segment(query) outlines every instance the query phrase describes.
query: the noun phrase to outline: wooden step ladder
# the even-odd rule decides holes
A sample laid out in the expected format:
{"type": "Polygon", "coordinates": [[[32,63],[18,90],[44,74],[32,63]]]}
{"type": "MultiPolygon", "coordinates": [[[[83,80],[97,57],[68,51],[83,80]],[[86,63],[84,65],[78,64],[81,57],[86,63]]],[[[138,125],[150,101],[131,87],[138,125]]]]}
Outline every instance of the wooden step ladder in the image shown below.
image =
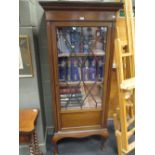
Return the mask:
{"type": "Polygon", "coordinates": [[[135,91],[135,83],[134,85],[135,79],[135,72],[134,67],[135,69],[134,60],[134,26],[132,7],[132,1],[130,0],[124,0],[124,8],[126,24],[126,31],[127,39],[125,40],[121,40],[120,33],[121,33],[120,26],[116,27],[115,51],[115,59],[117,75],[118,101],[119,99],[118,108],[117,106],[116,111],[114,114],[114,118],[115,134],[117,139],[118,151],[118,155],[122,155],[127,154],[135,148],[135,142],[130,142],[131,137],[135,134],[135,129],[134,125],[135,119],[135,101],[134,97],[135,91]]]}

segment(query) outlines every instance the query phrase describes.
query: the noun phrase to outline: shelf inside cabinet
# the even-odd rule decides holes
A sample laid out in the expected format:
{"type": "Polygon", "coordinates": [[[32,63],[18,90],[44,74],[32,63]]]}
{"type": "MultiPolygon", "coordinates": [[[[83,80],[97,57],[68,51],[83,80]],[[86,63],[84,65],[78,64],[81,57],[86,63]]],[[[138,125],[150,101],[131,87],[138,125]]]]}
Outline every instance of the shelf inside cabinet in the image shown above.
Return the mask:
{"type": "Polygon", "coordinates": [[[90,111],[88,112],[93,111],[102,111],[102,108],[100,107],[98,108],[90,108],[76,109],[69,109],[61,108],[61,113],[76,113],[83,112],[87,112],[90,111]]]}
{"type": "Polygon", "coordinates": [[[105,53],[104,52],[96,53],[67,53],[63,52],[65,53],[58,54],[58,57],[61,57],[59,58],[64,57],[88,57],[97,56],[97,57],[101,56],[105,56],[105,53]]]}
{"type": "Polygon", "coordinates": [[[95,109],[101,109],[101,104],[96,107],[79,107],[81,106],[71,107],[73,106],[69,107],[65,108],[67,107],[61,107],[61,111],[64,111],[62,112],[67,111],[77,111],[81,112],[82,111],[87,111],[85,110],[89,111],[94,110],[95,111],[99,111],[95,109]]]}
{"type": "Polygon", "coordinates": [[[64,108],[61,108],[61,113],[76,113],[77,111],[77,113],[81,112],[79,113],[90,111],[88,112],[93,111],[102,111],[102,107],[100,106],[101,107],[94,108],[88,107],[90,108],[66,108],[68,109],[64,108]]]}
{"type": "Polygon", "coordinates": [[[95,85],[103,85],[103,82],[101,81],[96,81],[98,82],[92,81],[80,81],[82,82],[77,81],[75,82],[60,82],[60,86],[77,86],[78,84],[81,85],[85,85],[83,84],[87,85],[91,85],[95,83],[97,84],[95,85]]]}
{"type": "MultiPolygon", "coordinates": [[[[78,110],[87,109],[100,108],[102,104],[102,85],[97,85],[96,83],[92,83],[92,80],[90,84],[87,84],[89,85],[83,83],[81,86],[80,83],[78,83],[75,85],[67,85],[60,86],[60,98],[61,108],[66,109],[80,109],[78,110]]],[[[102,84],[104,83],[99,83],[102,84]]]]}

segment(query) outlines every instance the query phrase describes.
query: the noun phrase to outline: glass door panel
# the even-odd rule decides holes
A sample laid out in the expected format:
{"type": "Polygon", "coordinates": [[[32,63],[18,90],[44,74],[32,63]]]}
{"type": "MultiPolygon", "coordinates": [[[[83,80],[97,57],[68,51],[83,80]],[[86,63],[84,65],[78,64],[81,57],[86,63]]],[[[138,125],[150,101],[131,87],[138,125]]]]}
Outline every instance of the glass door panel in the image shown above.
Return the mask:
{"type": "Polygon", "coordinates": [[[103,93],[104,73],[105,55],[107,35],[107,27],[99,26],[101,27],[74,27],[68,26],[70,27],[57,27],[57,42],[58,58],[58,62],[59,70],[58,68],[59,78],[60,106],[64,109],[75,109],[96,108],[101,107],[103,98],[103,93]]]}

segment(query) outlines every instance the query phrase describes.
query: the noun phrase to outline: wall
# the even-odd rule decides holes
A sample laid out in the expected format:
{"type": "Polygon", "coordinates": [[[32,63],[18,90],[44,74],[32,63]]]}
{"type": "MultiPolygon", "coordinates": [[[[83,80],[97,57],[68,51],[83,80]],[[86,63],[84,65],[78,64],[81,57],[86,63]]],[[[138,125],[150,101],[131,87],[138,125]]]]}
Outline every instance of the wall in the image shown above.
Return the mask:
{"type": "MultiPolygon", "coordinates": [[[[46,152],[46,148],[45,144],[46,138],[45,140],[46,122],[44,110],[44,107],[41,101],[42,99],[40,80],[42,80],[38,77],[40,77],[39,65],[38,52],[35,39],[36,34],[37,30],[37,21],[34,13],[35,9],[34,3],[30,1],[26,0],[21,0],[19,3],[20,8],[19,9],[19,14],[20,24],[19,31],[19,35],[28,35],[30,40],[30,47],[32,58],[33,70],[34,76],[31,78],[20,78],[19,81],[19,108],[36,108],[40,109],[39,118],[38,116],[37,125],[37,130],[39,142],[41,149],[44,153],[46,152]]],[[[20,145],[19,153],[22,155],[27,155],[28,153],[28,146],[26,145],[20,145]]]]}

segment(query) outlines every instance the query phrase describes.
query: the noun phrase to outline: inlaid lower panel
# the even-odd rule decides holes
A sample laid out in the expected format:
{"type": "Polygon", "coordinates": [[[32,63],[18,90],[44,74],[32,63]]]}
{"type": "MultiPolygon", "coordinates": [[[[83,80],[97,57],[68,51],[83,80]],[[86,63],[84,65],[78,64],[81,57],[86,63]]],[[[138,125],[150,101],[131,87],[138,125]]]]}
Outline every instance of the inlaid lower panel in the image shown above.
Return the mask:
{"type": "Polygon", "coordinates": [[[80,111],[78,112],[74,112],[68,113],[70,112],[66,113],[61,113],[61,124],[62,128],[78,127],[96,126],[101,124],[101,111],[83,111],[85,112],[80,111]]]}

